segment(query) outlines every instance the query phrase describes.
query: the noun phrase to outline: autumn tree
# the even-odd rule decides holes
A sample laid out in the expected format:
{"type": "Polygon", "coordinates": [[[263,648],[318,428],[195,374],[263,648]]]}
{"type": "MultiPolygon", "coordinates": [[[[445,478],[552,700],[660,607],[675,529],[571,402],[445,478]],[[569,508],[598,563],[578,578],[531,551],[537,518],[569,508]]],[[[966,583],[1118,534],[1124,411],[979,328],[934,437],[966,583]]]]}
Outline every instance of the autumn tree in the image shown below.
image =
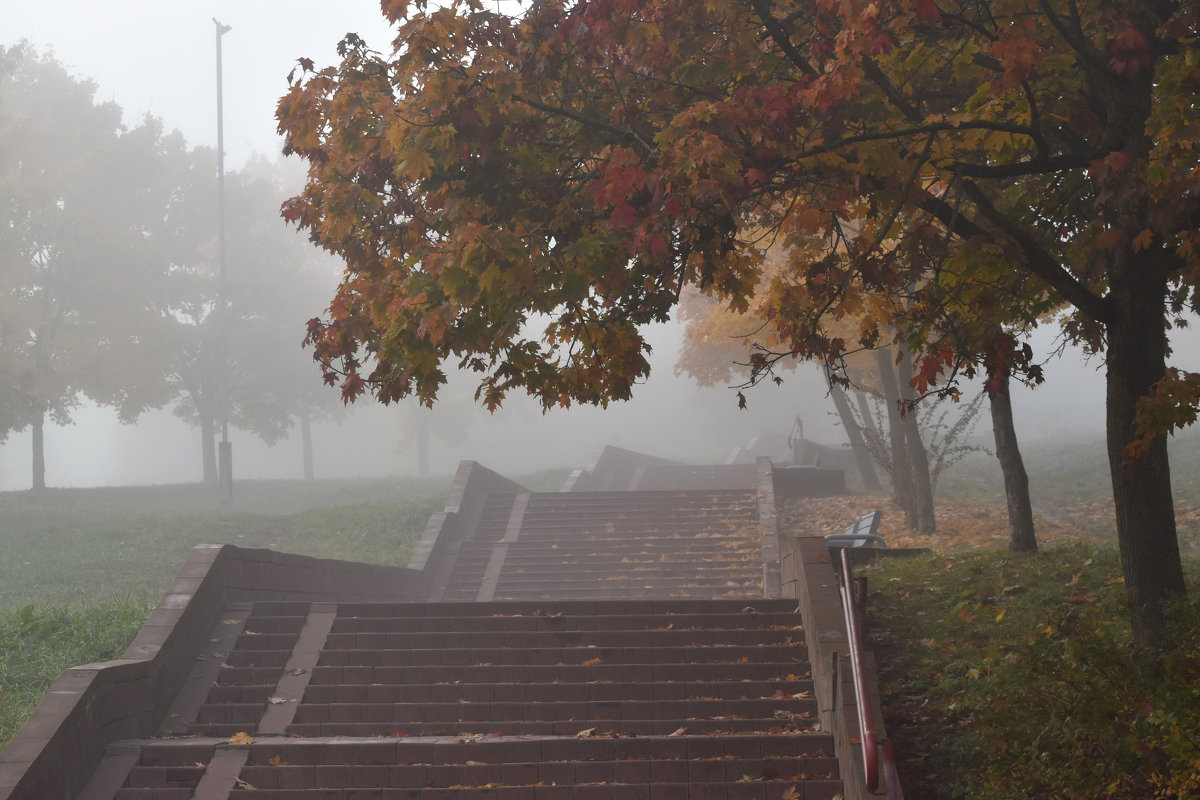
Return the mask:
{"type": "Polygon", "coordinates": [[[43,431],[47,419],[66,424],[84,397],[115,408],[124,423],[165,401],[167,393],[154,357],[155,321],[148,309],[155,265],[148,243],[161,199],[154,191],[156,164],[165,144],[160,125],[149,117],[133,129],[124,128],[118,106],[94,101],[95,85],[72,77],[60,64],[22,44],[0,52],[0,252],[3,287],[0,294],[0,373],[5,407],[0,419],[5,430],[32,429],[32,469],[34,489],[46,486],[43,431]]]}
{"type": "Polygon", "coordinates": [[[1169,324],[1193,310],[1197,285],[1195,137],[1200,61],[1195,5],[1180,2],[911,0],[783,3],[766,0],[535,0],[517,17],[465,0],[432,10],[422,1],[388,0],[383,9],[399,27],[393,55],[385,57],[351,34],[340,44],[341,64],[320,70],[303,58],[278,111],[288,147],[309,161],[309,184],[283,211],[324,247],[345,257],[349,269],[326,318],[309,325],[316,355],[348,398],[369,389],[383,402],[413,394],[432,403],[450,358],[477,372],[482,402],[495,407],[512,390],[528,391],[546,405],[624,399],[649,368],[639,325],[666,318],[684,286],[696,284],[744,310],[760,276],[762,230],[790,248],[788,269],[772,283],[770,320],[789,353],[837,364],[846,350],[890,340],[909,348],[918,362],[910,387],[919,393],[948,379],[947,366],[1005,357],[977,350],[971,340],[943,342],[919,321],[926,308],[951,303],[981,326],[1023,331],[1047,299],[1070,311],[1066,333],[1106,358],[1109,455],[1121,553],[1137,642],[1154,643],[1168,599],[1185,591],[1173,512],[1165,431],[1194,414],[1200,379],[1167,368],[1169,324]],[[831,334],[822,321],[856,314],[868,320],[855,343],[831,334]],[[934,264],[906,253],[935,245],[945,251],[934,264]],[[904,296],[906,312],[888,315],[887,297],[904,296]]]}

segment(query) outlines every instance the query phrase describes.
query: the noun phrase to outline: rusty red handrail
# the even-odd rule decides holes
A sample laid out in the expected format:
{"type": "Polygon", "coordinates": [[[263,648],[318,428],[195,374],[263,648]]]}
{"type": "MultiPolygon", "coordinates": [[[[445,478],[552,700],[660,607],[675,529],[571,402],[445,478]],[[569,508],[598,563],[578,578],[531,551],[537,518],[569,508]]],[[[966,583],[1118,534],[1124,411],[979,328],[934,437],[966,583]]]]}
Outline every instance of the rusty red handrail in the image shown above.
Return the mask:
{"type": "Polygon", "coordinates": [[[849,548],[843,548],[840,553],[840,590],[849,641],[850,658],[864,766],[866,788],[871,792],[875,792],[879,785],[880,761],[879,754],[882,746],[884,780],[887,800],[893,800],[896,796],[896,769],[890,740],[880,741],[872,717],[869,702],[870,695],[863,663],[864,658],[863,635],[863,611],[859,603],[865,604],[865,586],[854,581],[849,548]]]}

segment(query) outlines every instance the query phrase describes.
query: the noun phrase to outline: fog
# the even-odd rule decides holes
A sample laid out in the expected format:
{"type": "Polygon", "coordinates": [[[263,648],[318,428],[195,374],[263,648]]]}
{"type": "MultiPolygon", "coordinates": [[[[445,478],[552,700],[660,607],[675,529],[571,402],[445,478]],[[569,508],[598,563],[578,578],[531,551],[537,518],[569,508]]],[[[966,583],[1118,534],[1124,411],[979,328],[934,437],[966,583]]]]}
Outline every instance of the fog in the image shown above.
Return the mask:
{"type": "MultiPolygon", "coordinates": [[[[432,474],[450,474],[461,459],[472,459],[511,475],[547,468],[584,466],[601,446],[611,444],[692,462],[719,462],[763,432],[786,434],[798,415],[808,438],[831,445],[845,442],[818,371],[807,365],[783,374],[783,385],[766,384],[748,391],[749,409],[738,410],[734,390],[723,387],[701,389],[672,373],[681,336],[678,324],[657,326],[653,331],[652,375],[628,403],[614,403],[607,409],[581,407],[544,413],[529,399],[515,396],[495,415],[475,406],[467,382],[457,381],[432,413],[429,465],[432,474]]],[[[54,486],[131,485],[198,481],[201,475],[199,432],[164,410],[146,414],[133,426],[120,426],[111,410],[88,405],[77,413],[74,426],[47,426],[47,482],[54,486]]],[[[410,405],[384,407],[366,398],[353,405],[346,420],[313,425],[317,478],[418,474],[417,451],[411,442],[410,405]]],[[[1037,389],[1015,388],[1014,405],[1019,434],[1027,442],[1060,437],[1102,436],[1104,418],[1103,372],[1098,359],[1087,363],[1077,351],[1070,351],[1047,365],[1047,383],[1037,389]]],[[[299,435],[270,447],[251,434],[232,429],[235,479],[297,479],[303,476],[299,435]]],[[[0,490],[24,489],[30,484],[28,431],[10,436],[0,450],[0,490]]],[[[1052,327],[1034,337],[1040,353],[1053,347],[1052,327]]],[[[975,432],[984,439],[989,432],[985,417],[975,432]]],[[[314,364],[313,381],[320,381],[314,364]]]]}
{"type": "MultiPolygon", "coordinates": [[[[99,86],[96,99],[120,104],[128,125],[149,113],[185,135],[189,146],[216,146],[214,17],[232,28],[223,39],[226,166],[237,170],[255,154],[275,155],[279,146],[274,130],[274,103],[286,87],[285,76],[299,56],[314,58],[319,67],[335,61],[335,45],[345,31],[355,31],[380,50],[391,40],[376,0],[257,2],[218,0],[204,4],[165,3],[160,0],[115,0],[105,3],[63,2],[39,4],[0,0],[0,42],[6,46],[25,40],[99,86]]],[[[694,462],[723,461],[733,449],[768,431],[785,435],[799,416],[808,438],[832,445],[844,442],[818,371],[808,366],[783,373],[784,383],[749,390],[749,410],[739,411],[733,389],[698,389],[690,380],[673,375],[682,333],[675,322],[652,329],[652,375],[630,402],[544,414],[529,399],[513,396],[495,416],[473,405],[470,385],[457,380],[428,419],[431,429],[429,470],[448,475],[461,459],[473,459],[510,474],[585,464],[606,443],[694,462]]],[[[134,425],[120,425],[113,410],[86,404],[75,412],[73,426],[46,426],[47,485],[65,487],[191,482],[201,479],[200,433],[166,410],[146,412],[134,425]]],[[[415,474],[418,469],[411,407],[381,407],[364,398],[341,421],[314,423],[313,436],[317,478],[415,474]]],[[[1104,381],[1100,360],[1085,361],[1077,350],[1069,349],[1046,366],[1047,384],[1035,390],[1018,387],[1013,397],[1018,429],[1023,440],[1102,435],[1104,419],[1104,381]]],[[[235,480],[302,478],[301,444],[296,434],[273,446],[235,427],[232,431],[235,480]]],[[[30,486],[30,431],[13,432],[0,447],[0,491],[30,486]]],[[[1198,370],[1196,333],[1178,332],[1175,366],[1198,370]]],[[[1037,332],[1032,343],[1040,357],[1055,349],[1056,327],[1050,324],[1037,332]]],[[[985,419],[976,432],[988,433],[985,419]]],[[[311,381],[321,381],[314,365],[311,381]]]]}

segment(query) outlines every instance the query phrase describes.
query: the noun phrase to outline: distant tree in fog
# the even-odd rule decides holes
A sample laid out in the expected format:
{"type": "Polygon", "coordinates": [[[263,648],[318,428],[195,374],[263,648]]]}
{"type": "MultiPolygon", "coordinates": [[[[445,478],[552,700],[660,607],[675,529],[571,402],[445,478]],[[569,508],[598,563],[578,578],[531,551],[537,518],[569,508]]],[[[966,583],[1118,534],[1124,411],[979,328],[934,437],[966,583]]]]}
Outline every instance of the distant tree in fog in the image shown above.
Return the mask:
{"type": "MultiPolygon", "coordinates": [[[[337,274],[332,262],[279,220],[278,207],[287,193],[280,165],[256,159],[244,170],[226,175],[226,263],[228,336],[229,420],[232,427],[251,432],[270,445],[286,438],[297,421],[304,436],[305,475],[313,475],[309,420],[339,414],[340,404],[334,394],[323,390],[319,372],[313,368],[310,355],[301,348],[305,320],[320,312],[337,274]]],[[[215,153],[199,148],[177,176],[179,204],[168,213],[178,221],[176,246],[171,256],[160,312],[170,324],[171,356],[166,365],[167,378],[176,391],[175,414],[201,430],[203,476],[206,481],[216,480],[216,442],[221,416],[220,310],[218,300],[215,153]]]]}
{"type": "Polygon", "coordinates": [[[124,423],[166,400],[168,390],[157,370],[155,321],[147,295],[155,285],[151,241],[162,203],[155,177],[162,156],[180,144],[177,138],[163,136],[160,125],[149,117],[130,130],[122,125],[121,110],[113,103],[95,103],[95,84],[73,77],[56,61],[21,43],[0,53],[0,257],[0,434],[32,428],[32,486],[46,486],[43,430],[47,419],[66,424],[83,397],[115,408],[124,423]]]}

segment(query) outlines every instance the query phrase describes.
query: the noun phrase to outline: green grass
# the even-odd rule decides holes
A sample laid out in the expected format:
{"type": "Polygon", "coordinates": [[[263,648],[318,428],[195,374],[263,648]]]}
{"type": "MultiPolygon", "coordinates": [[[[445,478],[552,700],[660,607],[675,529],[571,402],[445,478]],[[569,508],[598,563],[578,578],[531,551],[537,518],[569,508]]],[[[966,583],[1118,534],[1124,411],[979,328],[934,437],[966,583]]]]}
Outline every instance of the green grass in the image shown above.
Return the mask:
{"type": "Polygon", "coordinates": [[[389,564],[406,564],[413,537],[420,535],[430,514],[444,506],[449,480],[364,479],[329,481],[247,481],[236,484],[233,510],[220,509],[213,487],[198,484],[163,486],[68,489],[0,493],[0,573],[0,612],[31,604],[77,608],[127,595],[157,601],[196,543],[227,543],[250,547],[272,547],[286,552],[389,564]]]}
{"type": "MultiPolygon", "coordinates": [[[[906,796],[934,799],[1007,800],[1014,797],[1131,800],[1146,798],[1192,798],[1200,794],[1200,624],[1200,599],[1176,610],[1166,655],[1151,659],[1131,646],[1117,549],[1110,544],[1076,543],[1049,546],[1033,556],[983,550],[889,562],[867,572],[871,589],[869,608],[881,679],[881,696],[889,735],[896,740],[906,796]]],[[[1200,581],[1200,560],[1187,560],[1189,585],[1200,581]]]]}
{"type": "Polygon", "coordinates": [[[17,610],[0,613],[0,751],[4,748],[29,716],[61,672],[71,666],[113,659],[120,656],[138,631],[150,610],[149,603],[133,598],[97,604],[85,609],[71,610],[60,608],[39,609],[29,605],[17,610]]]}

